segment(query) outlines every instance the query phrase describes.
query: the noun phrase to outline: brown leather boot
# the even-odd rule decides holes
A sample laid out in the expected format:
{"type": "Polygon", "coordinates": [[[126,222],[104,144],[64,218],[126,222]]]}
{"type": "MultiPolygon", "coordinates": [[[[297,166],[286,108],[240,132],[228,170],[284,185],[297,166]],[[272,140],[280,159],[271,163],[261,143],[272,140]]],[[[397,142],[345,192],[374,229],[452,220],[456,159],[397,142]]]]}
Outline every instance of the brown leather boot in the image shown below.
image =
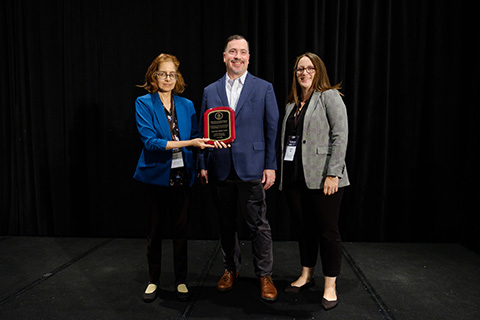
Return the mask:
{"type": "Polygon", "coordinates": [[[278,294],[272,278],[268,275],[260,277],[260,282],[261,296],[263,300],[274,302],[277,298],[278,294]]]}
{"type": "Polygon", "coordinates": [[[239,275],[239,272],[236,272],[226,269],[223,275],[217,284],[217,290],[223,292],[224,292],[228,291],[232,289],[236,279],[239,275]]]}

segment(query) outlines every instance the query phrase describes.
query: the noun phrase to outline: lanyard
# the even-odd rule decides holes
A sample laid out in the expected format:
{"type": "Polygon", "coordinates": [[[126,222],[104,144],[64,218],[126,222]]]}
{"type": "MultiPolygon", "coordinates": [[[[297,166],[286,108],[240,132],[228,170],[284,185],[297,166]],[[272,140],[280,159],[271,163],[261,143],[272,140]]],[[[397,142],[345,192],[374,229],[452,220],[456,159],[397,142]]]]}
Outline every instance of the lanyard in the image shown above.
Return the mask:
{"type": "MultiPolygon", "coordinates": [[[[169,125],[170,133],[171,131],[172,140],[176,141],[180,140],[178,135],[175,133],[180,131],[178,129],[178,123],[176,128],[175,126],[176,124],[176,115],[174,101],[173,97],[172,96],[171,103],[170,114],[164,105],[164,108],[167,118],[169,125]]],[[[171,169],[184,167],[183,157],[182,156],[182,152],[180,148],[176,148],[172,149],[172,161],[171,168],[173,168],[171,169]]]]}

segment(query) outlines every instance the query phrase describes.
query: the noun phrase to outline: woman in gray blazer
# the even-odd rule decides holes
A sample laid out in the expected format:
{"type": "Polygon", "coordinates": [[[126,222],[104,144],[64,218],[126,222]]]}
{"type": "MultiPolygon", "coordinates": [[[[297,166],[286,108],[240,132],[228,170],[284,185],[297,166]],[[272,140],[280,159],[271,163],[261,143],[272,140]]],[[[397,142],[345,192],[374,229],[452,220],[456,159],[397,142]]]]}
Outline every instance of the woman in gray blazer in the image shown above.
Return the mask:
{"type": "Polygon", "coordinates": [[[280,189],[284,191],[291,211],[299,223],[299,243],[302,272],[299,278],[293,282],[284,290],[288,293],[296,293],[315,284],[313,276],[319,248],[325,285],[322,305],[326,310],[331,309],[337,305],[336,278],[339,275],[342,257],[342,245],[338,225],[339,212],[344,187],[349,185],[345,161],[345,157],[347,145],[348,127],[346,108],[338,90],[340,85],[331,86],[323,61],[317,55],[307,52],[297,58],[294,69],[292,87],[287,103],[281,131],[282,153],[280,189]]]}

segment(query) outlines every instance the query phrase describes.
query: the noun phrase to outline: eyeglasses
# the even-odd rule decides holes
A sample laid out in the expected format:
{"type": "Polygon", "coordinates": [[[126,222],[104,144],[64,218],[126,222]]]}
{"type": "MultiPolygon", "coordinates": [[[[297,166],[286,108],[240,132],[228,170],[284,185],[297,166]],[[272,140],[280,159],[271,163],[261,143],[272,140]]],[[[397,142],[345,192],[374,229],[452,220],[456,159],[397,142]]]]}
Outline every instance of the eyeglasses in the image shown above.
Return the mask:
{"type": "Polygon", "coordinates": [[[178,74],[173,72],[171,73],[164,72],[160,71],[161,72],[156,72],[156,74],[160,79],[165,80],[168,78],[170,78],[172,80],[176,80],[178,78],[178,74]]]}
{"type": "Polygon", "coordinates": [[[315,70],[315,67],[313,66],[309,66],[304,68],[305,67],[298,68],[295,70],[297,75],[301,75],[305,70],[308,74],[312,74],[315,70]]]}

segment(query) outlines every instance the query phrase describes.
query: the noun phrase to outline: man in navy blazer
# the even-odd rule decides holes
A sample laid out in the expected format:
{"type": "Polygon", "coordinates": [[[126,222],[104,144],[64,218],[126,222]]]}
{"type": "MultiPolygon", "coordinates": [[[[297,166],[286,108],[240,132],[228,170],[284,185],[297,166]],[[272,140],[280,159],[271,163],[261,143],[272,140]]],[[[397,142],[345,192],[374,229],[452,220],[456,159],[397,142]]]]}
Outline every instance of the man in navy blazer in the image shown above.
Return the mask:
{"type": "MultiPolygon", "coordinates": [[[[221,106],[228,106],[235,110],[235,124],[236,138],[230,147],[204,151],[199,154],[198,159],[201,178],[204,183],[212,182],[214,198],[219,218],[220,237],[224,259],[225,271],[217,286],[218,291],[227,291],[232,289],[239,272],[241,264],[240,248],[236,228],[236,212],[238,206],[251,232],[255,271],[260,280],[261,296],[264,300],[273,301],[277,299],[277,291],[271,278],[273,262],[271,230],[266,215],[265,191],[275,183],[276,157],[276,142],[279,113],[275,95],[272,84],[252,75],[247,71],[249,60],[249,48],[247,40],[243,36],[235,35],[228,38],[223,55],[227,71],[224,76],[204,89],[201,116],[209,109],[221,106]]],[[[199,132],[203,135],[203,115],[199,123],[199,132]]]]}

